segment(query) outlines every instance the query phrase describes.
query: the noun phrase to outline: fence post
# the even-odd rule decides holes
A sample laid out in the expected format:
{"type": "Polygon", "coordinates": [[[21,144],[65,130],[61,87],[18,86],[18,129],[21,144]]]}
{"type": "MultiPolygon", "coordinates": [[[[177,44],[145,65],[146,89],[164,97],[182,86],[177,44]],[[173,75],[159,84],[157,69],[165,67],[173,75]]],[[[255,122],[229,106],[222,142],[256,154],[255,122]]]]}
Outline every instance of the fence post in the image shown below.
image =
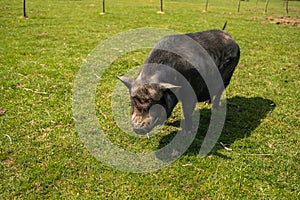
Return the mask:
{"type": "Polygon", "coordinates": [[[269,0],[266,0],[265,9],[264,8],[264,13],[267,13],[267,9],[269,2],[269,0]]]}
{"type": "Polygon", "coordinates": [[[26,0],[23,0],[23,18],[28,18],[28,16],[26,14],[26,0]]]}
{"type": "Polygon", "coordinates": [[[160,11],[156,12],[159,14],[164,14],[163,5],[163,0],[160,0],[160,11]]]}
{"type": "Polygon", "coordinates": [[[102,0],[102,10],[101,14],[105,14],[105,0],[102,0]]]}
{"type": "Polygon", "coordinates": [[[207,11],[208,7],[208,0],[206,0],[205,11],[207,11]]]}
{"type": "Polygon", "coordinates": [[[240,12],[240,8],[241,0],[239,0],[238,3],[238,14],[240,12]]]}

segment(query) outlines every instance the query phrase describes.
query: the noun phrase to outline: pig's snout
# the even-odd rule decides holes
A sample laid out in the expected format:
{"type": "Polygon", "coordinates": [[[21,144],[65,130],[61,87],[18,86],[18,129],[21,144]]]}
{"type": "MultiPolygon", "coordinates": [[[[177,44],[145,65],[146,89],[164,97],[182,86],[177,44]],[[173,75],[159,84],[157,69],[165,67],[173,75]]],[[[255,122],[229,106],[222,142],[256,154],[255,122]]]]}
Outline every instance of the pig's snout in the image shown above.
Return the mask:
{"type": "Polygon", "coordinates": [[[132,123],[133,130],[138,134],[144,134],[148,133],[157,125],[162,124],[166,121],[167,117],[166,111],[164,107],[163,106],[159,104],[154,104],[156,105],[151,106],[148,112],[141,114],[143,113],[137,113],[139,114],[133,113],[131,121],[132,123]]]}

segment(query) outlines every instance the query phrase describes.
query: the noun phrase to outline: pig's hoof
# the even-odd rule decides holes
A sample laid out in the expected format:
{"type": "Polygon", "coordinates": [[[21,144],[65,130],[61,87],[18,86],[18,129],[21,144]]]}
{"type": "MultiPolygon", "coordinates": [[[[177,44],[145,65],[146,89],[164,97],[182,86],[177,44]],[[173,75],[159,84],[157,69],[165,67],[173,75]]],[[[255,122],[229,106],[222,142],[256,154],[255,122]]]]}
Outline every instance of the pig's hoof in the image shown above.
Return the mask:
{"type": "Polygon", "coordinates": [[[174,149],[173,150],[171,154],[172,158],[178,158],[180,156],[180,152],[178,150],[174,149]]]}
{"type": "Polygon", "coordinates": [[[192,130],[184,130],[184,134],[192,135],[190,134],[192,134],[192,130]]]}
{"type": "Polygon", "coordinates": [[[212,109],[219,110],[220,106],[219,103],[213,103],[212,109]]]}
{"type": "Polygon", "coordinates": [[[189,135],[193,133],[193,126],[189,126],[187,127],[183,127],[182,131],[183,131],[184,134],[189,134],[189,135]]]}
{"type": "Polygon", "coordinates": [[[204,105],[208,106],[211,102],[211,100],[206,100],[205,102],[204,100],[204,105]]]}

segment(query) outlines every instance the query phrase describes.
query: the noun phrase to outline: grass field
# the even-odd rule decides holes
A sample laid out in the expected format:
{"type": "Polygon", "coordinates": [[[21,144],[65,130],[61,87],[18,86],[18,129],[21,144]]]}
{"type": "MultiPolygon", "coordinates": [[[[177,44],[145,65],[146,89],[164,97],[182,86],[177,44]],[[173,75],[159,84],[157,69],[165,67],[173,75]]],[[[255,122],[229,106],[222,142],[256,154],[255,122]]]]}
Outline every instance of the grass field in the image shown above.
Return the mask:
{"type": "MultiPolygon", "coordinates": [[[[186,0],[164,0],[164,14],[157,14],[159,7],[159,1],[149,0],[124,1],[106,1],[106,15],[101,15],[101,1],[83,0],[54,0],[50,1],[34,0],[27,0],[27,19],[22,18],[22,1],[1,0],[0,5],[0,178],[0,199],[299,199],[300,193],[300,131],[300,30],[297,25],[289,26],[269,23],[267,19],[287,16],[281,0],[270,1],[267,14],[263,13],[265,1],[242,1],[240,13],[237,13],[237,1],[227,0],[211,0],[207,12],[203,12],[206,1],[186,0]],[[104,165],[89,152],[77,133],[72,112],[72,90],[76,76],[88,54],[100,43],[118,33],[141,27],[167,28],[183,33],[217,28],[221,28],[227,19],[228,24],[226,29],[241,47],[241,59],[238,67],[226,92],[228,111],[224,128],[219,141],[227,145],[227,149],[217,143],[210,155],[199,159],[200,142],[209,126],[210,107],[199,105],[201,116],[197,139],[185,154],[176,161],[167,167],[155,172],[138,174],[119,171],[104,165]]],[[[149,51],[141,50],[126,55],[116,60],[110,70],[105,72],[98,84],[96,99],[96,107],[99,123],[111,141],[128,150],[140,152],[158,149],[170,141],[181,117],[180,108],[176,109],[161,133],[149,139],[134,137],[123,133],[115,124],[111,112],[111,93],[118,81],[114,76],[124,74],[132,68],[142,64],[149,51]]],[[[300,1],[291,1],[289,15],[291,20],[298,20],[300,11],[300,1]]]]}

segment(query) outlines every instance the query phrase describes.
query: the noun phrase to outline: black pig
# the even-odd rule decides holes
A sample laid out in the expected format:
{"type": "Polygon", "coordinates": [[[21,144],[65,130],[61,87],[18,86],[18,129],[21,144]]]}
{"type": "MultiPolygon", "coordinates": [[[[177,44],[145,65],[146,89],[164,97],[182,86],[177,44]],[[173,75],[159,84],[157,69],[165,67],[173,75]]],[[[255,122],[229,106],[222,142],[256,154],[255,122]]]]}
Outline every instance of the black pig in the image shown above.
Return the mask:
{"type": "Polygon", "coordinates": [[[220,98],[223,91],[228,85],[239,60],[240,54],[240,50],[238,45],[230,36],[230,35],[222,30],[209,30],[202,32],[167,36],[157,43],[151,52],[143,65],[139,74],[136,79],[121,76],[117,76],[126,86],[129,89],[132,109],[131,122],[134,131],[139,134],[145,134],[151,131],[156,125],[163,124],[166,118],[170,116],[172,111],[178,102],[178,100],[182,102],[183,113],[185,119],[184,124],[185,130],[191,130],[192,126],[192,114],[197,102],[212,101],[213,108],[217,108],[219,105],[220,98]],[[191,87],[196,97],[194,100],[188,87],[191,87]],[[221,75],[221,83],[218,82],[216,77],[221,75]],[[212,82],[209,90],[207,82],[212,82]]]}

